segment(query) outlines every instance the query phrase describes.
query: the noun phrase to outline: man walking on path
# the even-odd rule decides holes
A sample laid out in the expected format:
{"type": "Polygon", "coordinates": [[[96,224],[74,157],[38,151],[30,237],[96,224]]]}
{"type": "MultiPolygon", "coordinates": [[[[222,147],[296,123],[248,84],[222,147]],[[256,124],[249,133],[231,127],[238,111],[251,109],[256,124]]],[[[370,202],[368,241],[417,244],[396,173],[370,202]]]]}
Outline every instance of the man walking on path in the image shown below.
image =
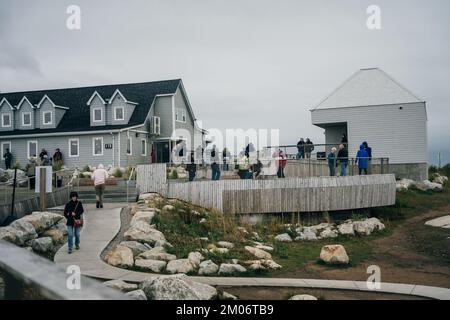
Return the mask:
{"type": "Polygon", "coordinates": [[[97,168],[93,173],[92,175],[92,179],[94,182],[96,197],[96,208],[103,208],[103,196],[105,188],[105,185],[108,178],[108,174],[106,170],[104,168],[103,164],[99,164],[97,168]]]}
{"type": "Polygon", "coordinates": [[[71,254],[73,246],[73,238],[75,238],[75,246],[76,250],[80,250],[80,231],[83,224],[83,215],[84,211],[82,203],[79,201],[77,192],[72,191],[70,194],[70,200],[65,206],[64,212],[64,216],[67,220],[66,224],[68,233],[68,253],[71,254]]]}
{"type": "Polygon", "coordinates": [[[4,153],[3,157],[5,161],[5,164],[6,170],[11,169],[12,158],[12,154],[9,150],[9,148],[7,148],[5,154],[4,153]]]}

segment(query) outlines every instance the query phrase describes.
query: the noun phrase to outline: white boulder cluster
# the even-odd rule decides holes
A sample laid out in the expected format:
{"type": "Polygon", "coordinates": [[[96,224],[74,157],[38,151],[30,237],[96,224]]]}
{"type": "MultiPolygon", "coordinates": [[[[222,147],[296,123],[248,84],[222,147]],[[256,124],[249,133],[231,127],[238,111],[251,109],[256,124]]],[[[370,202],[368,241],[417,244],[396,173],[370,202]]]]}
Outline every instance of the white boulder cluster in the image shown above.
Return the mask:
{"type": "MultiPolygon", "coordinates": [[[[14,169],[7,169],[7,170],[0,168],[0,184],[6,184],[4,185],[12,186],[14,181],[14,169]]],[[[16,180],[17,186],[22,187],[23,187],[27,186],[28,182],[27,176],[25,172],[23,170],[17,169],[17,173],[16,180]]]]}
{"type": "Polygon", "coordinates": [[[396,182],[396,187],[397,191],[404,191],[413,188],[423,191],[427,191],[442,192],[444,188],[444,186],[448,181],[448,177],[439,174],[439,173],[435,173],[431,175],[430,180],[419,181],[415,181],[408,179],[401,179],[396,182]]]}
{"type": "Polygon", "coordinates": [[[34,212],[30,215],[28,215],[13,222],[8,226],[0,228],[0,239],[3,240],[8,241],[18,246],[25,247],[30,250],[40,253],[45,253],[53,251],[58,245],[64,243],[67,232],[64,216],[51,212],[34,212]]]}
{"type": "Polygon", "coordinates": [[[378,219],[373,217],[362,220],[353,221],[349,220],[339,224],[323,223],[308,227],[299,227],[294,230],[291,230],[291,236],[287,233],[277,235],[274,239],[279,242],[306,241],[312,241],[332,238],[336,238],[340,235],[345,236],[367,236],[377,231],[385,230],[385,225],[378,219]]]}

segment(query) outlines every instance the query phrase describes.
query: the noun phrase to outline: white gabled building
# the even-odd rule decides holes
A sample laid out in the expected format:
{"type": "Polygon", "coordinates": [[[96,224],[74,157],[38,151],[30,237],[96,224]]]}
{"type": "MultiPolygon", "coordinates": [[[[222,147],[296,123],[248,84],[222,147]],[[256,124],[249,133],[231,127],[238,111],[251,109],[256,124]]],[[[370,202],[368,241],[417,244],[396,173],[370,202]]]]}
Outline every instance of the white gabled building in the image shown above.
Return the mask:
{"type": "Polygon", "coordinates": [[[427,180],[427,123],[426,102],[416,96],[383,71],[377,68],[359,70],[315,107],[311,110],[312,122],[315,125],[325,129],[325,139],[327,144],[340,144],[342,133],[347,133],[349,148],[349,156],[355,156],[360,144],[365,141],[373,148],[373,158],[382,157],[389,157],[390,171],[396,174],[397,178],[407,177],[416,180],[427,180]]]}

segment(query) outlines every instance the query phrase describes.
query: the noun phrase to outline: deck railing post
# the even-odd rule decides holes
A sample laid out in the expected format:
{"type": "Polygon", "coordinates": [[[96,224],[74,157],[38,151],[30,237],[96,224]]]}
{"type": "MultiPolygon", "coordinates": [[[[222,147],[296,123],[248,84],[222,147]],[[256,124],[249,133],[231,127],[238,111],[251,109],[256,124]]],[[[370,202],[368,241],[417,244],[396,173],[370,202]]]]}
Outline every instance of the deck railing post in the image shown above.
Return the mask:
{"type": "Polygon", "coordinates": [[[45,206],[46,201],[45,196],[46,198],[46,169],[42,167],[40,169],[39,175],[40,173],[40,190],[39,188],[40,197],[39,201],[40,211],[45,211],[46,204],[45,206]]]}

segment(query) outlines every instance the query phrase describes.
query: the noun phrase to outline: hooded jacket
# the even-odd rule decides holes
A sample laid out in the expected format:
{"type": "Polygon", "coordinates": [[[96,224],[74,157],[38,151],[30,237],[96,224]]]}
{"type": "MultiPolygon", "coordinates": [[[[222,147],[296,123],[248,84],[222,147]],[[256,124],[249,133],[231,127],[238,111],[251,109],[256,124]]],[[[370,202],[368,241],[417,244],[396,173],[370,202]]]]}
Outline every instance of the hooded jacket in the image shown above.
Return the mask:
{"type": "Polygon", "coordinates": [[[362,169],[367,169],[368,167],[368,160],[369,156],[363,144],[360,145],[360,149],[357,153],[356,158],[356,163],[357,163],[359,168],[362,169]]]}

